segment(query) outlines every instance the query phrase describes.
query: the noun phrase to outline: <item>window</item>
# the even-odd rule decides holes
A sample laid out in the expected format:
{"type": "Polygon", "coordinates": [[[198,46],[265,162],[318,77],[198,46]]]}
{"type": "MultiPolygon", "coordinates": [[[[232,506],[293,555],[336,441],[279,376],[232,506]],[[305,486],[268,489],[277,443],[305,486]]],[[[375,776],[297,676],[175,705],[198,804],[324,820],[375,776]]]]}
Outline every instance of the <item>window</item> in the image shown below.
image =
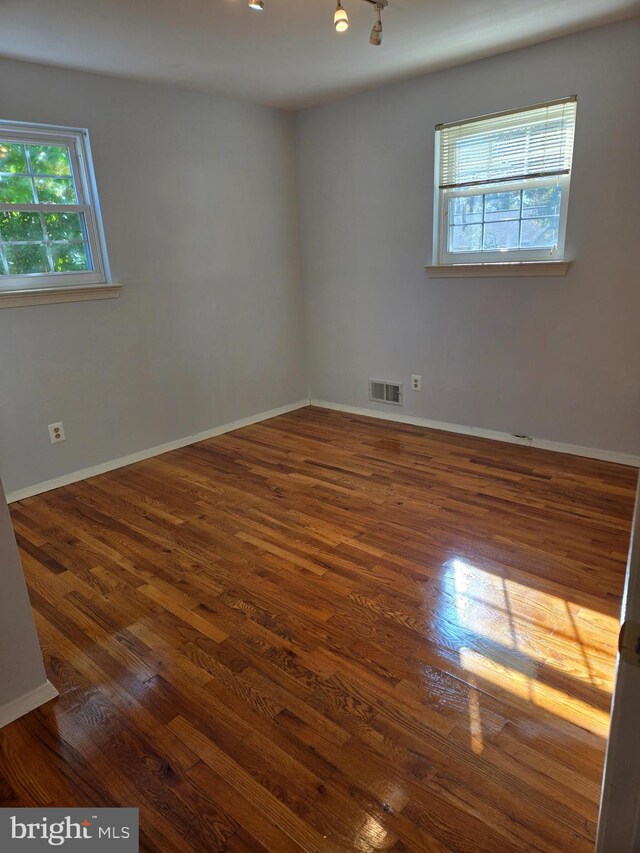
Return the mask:
{"type": "Polygon", "coordinates": [[[436,176],[434,246],[434,262],[441,265],[563,260],[576,108],[576,98],[572,98],[511,112],[436,126],[436,176]]]}
{"type": "Polygon", "coordinates": [[[43,288],[64,287],[105,283],[107,279],[106,256],[89,152],[88,135],[85,130],[0,121],[0,292],[43,288]]]}

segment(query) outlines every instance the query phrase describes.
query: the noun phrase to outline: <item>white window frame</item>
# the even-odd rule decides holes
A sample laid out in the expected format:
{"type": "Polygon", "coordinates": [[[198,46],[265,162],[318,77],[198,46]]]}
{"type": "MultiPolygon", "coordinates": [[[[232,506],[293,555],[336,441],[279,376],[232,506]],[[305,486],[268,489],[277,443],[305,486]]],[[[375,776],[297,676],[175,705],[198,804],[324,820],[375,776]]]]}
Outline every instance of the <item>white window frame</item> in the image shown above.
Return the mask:
{"type": "Polygon", "coordinates": [[[438,189],[439,198],[436,203],[443,212],[438,217],[439,227],[438,240],[439,250],[437,250],[438,263],[445,265],[460,263],[501,263],[517,261],[523,262],[532,261],[564,261],[564,252],[570,179],[570,175],[563,175],[551,179],[534,179],[526,181],[504,182],[453,190],[438,189]],[[454,197],[472,196],[502,192],[524,190],[535,187],[548,187],[559,186],[561,190],[558,242],[556,246],[531,249],[512,248],[493,251],[467,252],[451,252],[447,251],[448,241],[448,216],[449,200],[454,197]]]}
{"type": "Polygon", "coordinates": [[[68,148],[72,175],[74,182],[78,204],[66,205],[49,203],[29,204],[0,203],[0,212],[15,211],[46,213],[60,212],[71,213],[78,212],[84,215],[85,224],[92,269],[54,273],[31,273],[19,275],[0,275],[0,297],[4,291],[13,294],[21,291],[27,293],[36,290],[51,290],[110,284],[110,273],[96,185],[91,156],[88,129],[0,120],[0,136],[3,141],[36,145],[56,145],[68,148]]]}
{"type": "MultiPolygon", "coordinates": [[[[440,155],[441,149],[440,130],[436,127],[434,153],[434,209],[433,250],[434,268],[441,266],[491,264],[510,264],[544,262],[565,262],[565,245],[571,173],[523,180],[505,178],[505,180],[456,188],[440,188],[440,155]],[[449,200],[454,197],[473,196],[551,186],[559,186],[561,190],[558,241],[555,247],[528,249],[515,248],[492,251],[466,252],[448,252],[448,218],[449,200]]],[[[524,107],[510,112],[517,113],[529,109],[524,107]]]]}

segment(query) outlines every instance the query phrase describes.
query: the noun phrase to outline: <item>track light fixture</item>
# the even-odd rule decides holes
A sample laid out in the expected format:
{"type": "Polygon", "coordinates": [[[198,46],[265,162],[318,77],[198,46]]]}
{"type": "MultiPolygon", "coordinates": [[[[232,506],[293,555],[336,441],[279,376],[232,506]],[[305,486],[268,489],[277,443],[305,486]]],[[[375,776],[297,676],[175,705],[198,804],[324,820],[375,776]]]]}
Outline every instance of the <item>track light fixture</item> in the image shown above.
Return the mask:
{"type": "Polygon", "coordinates": [[[338,0],[334,16],[334,25],[336,32],[341,33],[346,31],[349,26],[349,22],[347,14],[341,4],[341,0],[338,0]]]}
{"type": "Polygon", "coordinates": [[[382,39],[382,29],[381,12],[383,7],[380,2],[376,2],[375,7],[377,18],[372,28],[369,41],[373,46],[380,46],[382,39]]]}
{"type": "MultiPolygon", "coordinates": [[[[370,34],[370,44],[377,46],[381,44],[382,38],[382,27],[381,12],[388,4],[388,0],[362,0],[373,6],[377,16],[370,34]]],[[[337,4],[335,10],[333,19],[335,31],[339,33],[347,32],[349,26],[349,21],[347,13],[342,4],[342,0],[337,0],[337,4]]],[[[252,9],[260,12],[264,10],[264,0],[248,0],[248,6],[252,9]]]]}

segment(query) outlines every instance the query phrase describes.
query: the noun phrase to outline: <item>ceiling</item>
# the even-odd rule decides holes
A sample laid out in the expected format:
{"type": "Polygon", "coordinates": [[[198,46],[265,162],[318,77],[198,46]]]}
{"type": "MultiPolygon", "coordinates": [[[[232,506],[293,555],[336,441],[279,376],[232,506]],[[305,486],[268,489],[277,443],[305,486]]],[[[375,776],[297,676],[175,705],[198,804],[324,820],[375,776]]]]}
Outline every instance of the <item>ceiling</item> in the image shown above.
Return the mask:
{"type": "Polygon", "coordinates": [[[352,24],[347,33],[338,35],[332,28],[334,0],[264,0],[264,13],[253,12],[244,0],[0,0],[0,55],[145,80],[158,81],[291,109],[296,109],[351,92],[528,45],[571,32],[640,14],[640,0],[391,0],[383,15],[384,35],[381,47],[370,47],[368,39],[374,16],[372,7],[361,0],[343,0],[352,24]]]}

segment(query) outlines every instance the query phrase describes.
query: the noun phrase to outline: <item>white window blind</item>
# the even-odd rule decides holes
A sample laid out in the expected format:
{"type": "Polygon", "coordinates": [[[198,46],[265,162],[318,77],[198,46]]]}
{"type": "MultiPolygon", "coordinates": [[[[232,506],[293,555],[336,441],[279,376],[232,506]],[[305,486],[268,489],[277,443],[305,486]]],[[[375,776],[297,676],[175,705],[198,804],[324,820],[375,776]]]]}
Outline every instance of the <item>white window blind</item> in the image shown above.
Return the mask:
{"type": "Polygon", "coordinates": [[[440,140],[440,166],[439,185],[441,190],[513,181],[520,181],[551,176],[569,175],[571,167],[576,107],[576,97],[572,96],[558,101],[509,112],[437,126],[440,140]]]}

